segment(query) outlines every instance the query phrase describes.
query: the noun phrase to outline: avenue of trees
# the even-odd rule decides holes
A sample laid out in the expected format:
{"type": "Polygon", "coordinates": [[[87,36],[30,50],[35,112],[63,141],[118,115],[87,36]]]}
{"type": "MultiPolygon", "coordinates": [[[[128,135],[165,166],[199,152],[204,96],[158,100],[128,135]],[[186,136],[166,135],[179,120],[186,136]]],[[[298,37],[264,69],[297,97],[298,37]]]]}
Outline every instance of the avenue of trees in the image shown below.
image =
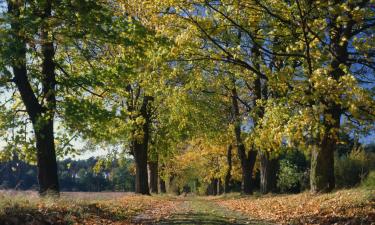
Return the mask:
{"type": "MultiPolygon", "coordinates": [[[[40,195],[59,195],[64,168],[60,168],[57,159],[74,154],[81,154],[80,142],[95,146],[117,147],[121,153],[133,157],[135,173],[135,192],[142,194],[165,192],[167,187],[178,192],[192,190],[214,194],[236,190],[251,195],[256,187],[263,193],[279,191],[283,189],[310,189],[313,193],[329,192],[340,185],[335,179],[345,180],[345,160],[358,163],[361,168],[360,180],[373,170],[373,149],[358,142],[362,137],[373,137],[375,120],[375,50],[375,2],[371,0],[316,1],[306,0],[246,0],[198,0],[194,1],[168,0],[7,0],[0,3],[0,120],[1,146],[0,157],[3,161],[15,159],[36,164],[40,195]],[[282,184],[290,182],[287,173],[299,178],[299,188],[282,184]]],[[[109,170],[108,159],[103,159],[88,167],[87,171],[109,170]]],[[[357,164],[348,163],[349,167],[358,168],[357,164]]]]}

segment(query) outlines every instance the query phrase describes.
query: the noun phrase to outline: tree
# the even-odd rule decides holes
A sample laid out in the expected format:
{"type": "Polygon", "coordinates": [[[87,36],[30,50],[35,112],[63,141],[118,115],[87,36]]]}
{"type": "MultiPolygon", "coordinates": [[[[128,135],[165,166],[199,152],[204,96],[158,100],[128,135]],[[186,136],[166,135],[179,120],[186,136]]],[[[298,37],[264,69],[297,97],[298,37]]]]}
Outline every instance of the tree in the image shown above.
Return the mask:
{"type": "Polygon", "coordinates": [[[329,192],[335,187],[334,174],[334,153],[337,148],[339,133],[341,129],[358,130],[365,132],[370,129],[373,119],[373,94],[363,83],[370,78],[369,75],[374,71],[371,46],[372,40],[371,36],[375,25],[372,21],[374,16],[370,1],[328,1],[324,2],[304,1],[280,2],[276,5],[271,5],[273,1],[263,2],[257,1],[256,5],[270,18],[269,23],[274,28],[270,31],[274,35],[284,35],[282,41],[287,44],[286,53],[296,55],[289,60],[294,60],[299,64],[289,68],[291,77],[298,77],[300,79],[285,83],[290,87],[286,107],[290,107],[291,118],[287,122],[287,136],[295,143],[299,141],[305,144],[305,148],[311,150],[311,191],[316,192],[329,192]],[[297,42],[289,42],[288,37],[299,38],[297,42]],[[291,110],[294,105],[301,110],[299,112],[291,110]],[[364,45],[363,39],[369,40],[364,45]],[[280,11],[281,8],[288,8],[284,11],[280,11]]]}
{"type": "MultiPolygon", "coordinates": [[[[235,128],[233,134],[236,138],[236,143],[240,158],[243,163],[244,187],[244,192],[248,194],[252,193],[252,173],[257,153],[260,149],[256,149],[253,145],[245,146],[241,136],[246,135],[252,131],[243,132],[242,125],[256,127],[263,114],[262,106],[258,102],[263,99],[267,99],[270,94],[267,85],[269,72],[273,70],[267,68],[270,64],[269,59],[274,57],[273,51],[267,49],[274,40],[264,38],[262,30],[263,17],[257,11],[243,7],[239,3],[232,4],[232,1],[199,1],[194,3],[177,1],[173,2],[159,1],[159,4],[154,4],[146,9],[151,9],[151,13],[139,8],[135,10],[141,18],[144,13],[151,18],[153,12],[165,12],[160,20],[154,19],[148,20],[156,26],[158,32],[165,33],[176,42],[174,49],[175,56],[174,61],[190,72],[196,71],[195,75],[191,72],[190,76],[200,76],[205,77],[210,75],[216,84],[227,91],[226,95],[231,96],[232,100],[232,113],[235,128]],[[244,8],[248,16],[244,18],[241,12],[244,8]],[[246,116],[251,117],[251,121],[243,121],[246,116]],[[178,21],[179,27],[174,26],[178,21]]],[[[222,89],[215,94],[222,94],[222,89]]],[[[150,4],[147,0],[143,4],[150,4]]]]}
{"type": "Polygon", "coordinates": [[[20,13],[24,10],[24,5],[22,1],[8,1],[8,13],[11,19],[11,33],[13,40],[11,47],[15,49],[14,54],[10,56],[12,60],[11,64],[14,76],[13,80],[17,87],[28,114],[32,122],[35,134],[37,152],[38,172],[38,178],[40,187],[39,192],[43,195],[48,193],[55,194],[59,194],[59,187],[57,173],[56,155],[55,150],[53,125],[56,103],[55,88],[56,84],[55,71],[55,66],[53,59],[55,53],[53,43],[49,38],[50,29],[46,21],[51,17],[52,9],[52,1],[47,1],[42,4],[38,5],[36,10],[40,10],[39,18],[42,22],[40,24],[40,36],[42,59],[41,81],[42,89],[43,103],[39,102],[28,78],[27,65],[27,37],[23,37],[24,24],[21,23],[22,14],[20,13]]]}
{"type": "MultiPolygon", "coordinates": [[[[10,155],[12,151],[20,151],[13,146],[23,145],[23,155],[35,155],[30,160],[36,159],[38,166],[38,176],[40,187],[39,194],[44,195],[50,192],[58,195],[59,189],[57,171],[56,154],[64,154],[71,149],[69,142],[75,137],[74,132],[72,138],[65,134],[57,136],[54,130],[68,129],[66,120],[69,115],[64,114],[65,109],[72,99],[81,95],[95,95],[93,91],[99,83],[94,68],[84,63],[94,58],[96,53],[87,51],[87,49],[93,50],[95,44],[102,44],[109,40],[116,41],[112,35],[119,32],[118,27],[129,24],[121,17],[113,17],[113,13],[118,14],[116,10],[116,3],[111,1],[105,2],[88,1],[66,2],[59,2],[51,0],[44,1],[6,1],[8,11],[1,13],[4,17],[2,31],[5,35],[1,42],[2,48],[1,57],[2,85],[8,93],[17,88],[18,93],[14,92],[10,99],[5,101],[4,106],[13,113],[13,121],[20,121],[3,128],[9,130],[15,130],[22,134],[13,135],[12,143],[5,137],[10,147],[2,153],[10,155]],[[79,68],[88,73],[75,73],[69,69],[73,70],[79,68]],[[28,124],[28,118],[31,122],[32,130],[28,124]],[[92,75],[89,80],[87,74],[92,75]],[[25,108],[20,103],[20,98],[25,108]],[[19,124],[25,125],[20,128],[19,124]],[[12,71],[8,71],[11,66],[12,71]]],[[[76,115],[69,118],[73,119],[76,115]]]]}

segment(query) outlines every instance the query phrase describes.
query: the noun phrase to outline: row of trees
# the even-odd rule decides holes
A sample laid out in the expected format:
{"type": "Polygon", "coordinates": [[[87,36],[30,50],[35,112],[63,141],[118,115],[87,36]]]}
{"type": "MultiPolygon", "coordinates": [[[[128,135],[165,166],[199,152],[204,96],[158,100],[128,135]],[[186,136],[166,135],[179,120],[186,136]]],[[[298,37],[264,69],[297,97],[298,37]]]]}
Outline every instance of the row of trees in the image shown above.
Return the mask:
{"type": "Polygon", "coordinates": [[[41,195],[59,192],[56,157],[75,151],[72,141],[78,137],[96,144],[121,146],[122,150],[134,156],[136,168],[135,191],[142,194],[157,191],[157,176],[161,175],[163,181],[174,178],[175,171],[170,166],[175,155],[185,151],[197,143],[203,147],[197,149],[211,149],[215,154],[226,154],[228,159],[239,160],[243,193],[252,194],[254,186],[253,174],[256,161],[260,163],[260,179],[262,193],[273,191],[275,184],[276,164],[282,149],[297,148],[311,155],[310,183],[312,192],[329,192],[335,187],[334,172],[334,154],[340,141],[339,134],[366,135],[374,129],[374,95],[373,88],[375,63],[374,58],[374,3],[369,0],[327,1],[294,0],[290,1],[239,1],[233,0],[211,1],[181,1],[69,0],[8,0],[1,12],[1,50],[2,120],[3,142],[7,144],[1,153],[5,159],[15,153],[24,159],[37,162],[41,195]],[[148,177],[147,166],[151,170],[148,177]]]}
{"type": "MultiPolygon", "coordinates": [[[[76,160],[66,159],[58,162],[58,173],[60,189],[63,191],[89,191],[93,192],[108,191],[134,191],[134,174],[133,161],[126,159],[124,160],[114,159],[103,161],[96,158],[91,158],[84,160],[76,160]]],[[[37,167],[24,162],[14,157],[13,160],[1,163],[0,164],[0,189],[33,190],[38,190],[37,171],[37,167]]]]}
{"type": "MultiPolygon", "coordinates": [[[[172,179],[168,180],[168,191],[176,193],[187,192],[214,195],[232,192],[237,192],[241,190],[241,186],[242,174],[240,161],[236,152],[231,147],[227,148],[223,145],[216,145],[207,143],[199,140],[190,143],[189,147],[183,150],[172,159],[167,165],[167,167],[163,172],[169,174],[172,179]]],[[[261,159],[257,158],[252,176],[253,190],[264,193],[267,186],[269,192],[278,193],[298,193],[309,189],[309,183],[311,155],[307,152],[291,148],[285,148],[283,149],[278,149],[280,155],[272,158],[272,178],[267,177],[270,182],[265,186],[260,180],[264,177],[261,159]]],[[[352,140],[341,136],[341,138],[346,140],[346,144],[340,144],[335,154],[335,170],[334,172],[336,188],[350,188],[368,182],[372,179],[369,173],[375,169],[375,144],[363,145],[356,145],[352,140]]]]}

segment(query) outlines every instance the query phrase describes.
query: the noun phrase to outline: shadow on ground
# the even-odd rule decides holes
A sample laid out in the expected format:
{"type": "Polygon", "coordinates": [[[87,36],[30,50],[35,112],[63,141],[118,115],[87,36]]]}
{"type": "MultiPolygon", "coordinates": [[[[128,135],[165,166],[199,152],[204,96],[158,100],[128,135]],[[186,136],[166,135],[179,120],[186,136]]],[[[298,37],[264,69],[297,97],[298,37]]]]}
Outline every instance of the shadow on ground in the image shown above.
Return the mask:
{"type": "Polygon", "coordinates": [[[266,221],[261,221],[252,219],[245,216],[238,212],[222,207],[211,201],[204,199],[198,198],[182,199],[175,205],[174,210],[170,212],[168,216],[164,216],[159,220],[155,220],[155,217],[147,213],[141,214],[133,218],[133,224],[151,225],[227,225],[268,225],[273,224],[266,221]]]}
{"type": "Polygon", "coordinates": [[[231,218],[227,218],[218,216],[214,216],[209,214],[203,213],[189,213],[187,214],[175,214],[169,218],[165,218],[161,220],[156,222],[151,220],[147,221],[143,220],[138,223],[134,220],[135,224],[154,225],[223,225],[227,224],[232,225],[249,225],[254,224],[252,225],[259,224],[266,224],[259,221],[253,221],[245,220],[247,221],[231,218]]]}

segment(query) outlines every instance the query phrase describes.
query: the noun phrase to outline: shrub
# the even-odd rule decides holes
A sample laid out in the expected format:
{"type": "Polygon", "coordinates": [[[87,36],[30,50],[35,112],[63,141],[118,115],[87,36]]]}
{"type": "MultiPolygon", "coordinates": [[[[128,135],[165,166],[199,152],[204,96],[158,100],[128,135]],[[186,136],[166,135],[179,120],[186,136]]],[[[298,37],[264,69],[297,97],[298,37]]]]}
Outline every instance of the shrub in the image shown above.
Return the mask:
{"type": "Polygon", "coordinates": [[[309,163],[304,153],[300,151],[295,149],[296,150],[292,150],[286,151],[281,155],[279,168],[277,184],[279,191],[284,192],[292,192],[294,193],[302,191],[309,188],[309,163]]]}
{"type": "Polygon", "coordinates": [[[361,148],[353,150],[348,154],[340,157],[336,155],[335,164],[335,171],[336,187],[341,188],[353,187],[357,185],[366,178],[370,171],[374,169],[375,161],[375,154],[370,152],[366,152],[361,148]]]}
{"type": "Polygon", "coordinates": [[[288,160],[284,159],[280,161],[280,169],[278,175],[277,185],[281,192],[299,192],[301,188],[301,181],[304,177],[304,173],[300,171],[296,165],[288,160]]]}
{"type": "Polygon", "coordinates": [[[370,171],[368,175],[363,181],[361,184],[362,187],[368,189],[374,190],[375,188],[375,171],[370,171]]]}
{"type": "Polygon", "coordinates": [[[302,151],[298,150],[292,150],[284,153],[281,157],[281,159],[284,159],[297,166],[297,169],[300,171],[305,171],[309,169],[309,163],[307,159],[306,160],[306,156],[302,151]]]}

